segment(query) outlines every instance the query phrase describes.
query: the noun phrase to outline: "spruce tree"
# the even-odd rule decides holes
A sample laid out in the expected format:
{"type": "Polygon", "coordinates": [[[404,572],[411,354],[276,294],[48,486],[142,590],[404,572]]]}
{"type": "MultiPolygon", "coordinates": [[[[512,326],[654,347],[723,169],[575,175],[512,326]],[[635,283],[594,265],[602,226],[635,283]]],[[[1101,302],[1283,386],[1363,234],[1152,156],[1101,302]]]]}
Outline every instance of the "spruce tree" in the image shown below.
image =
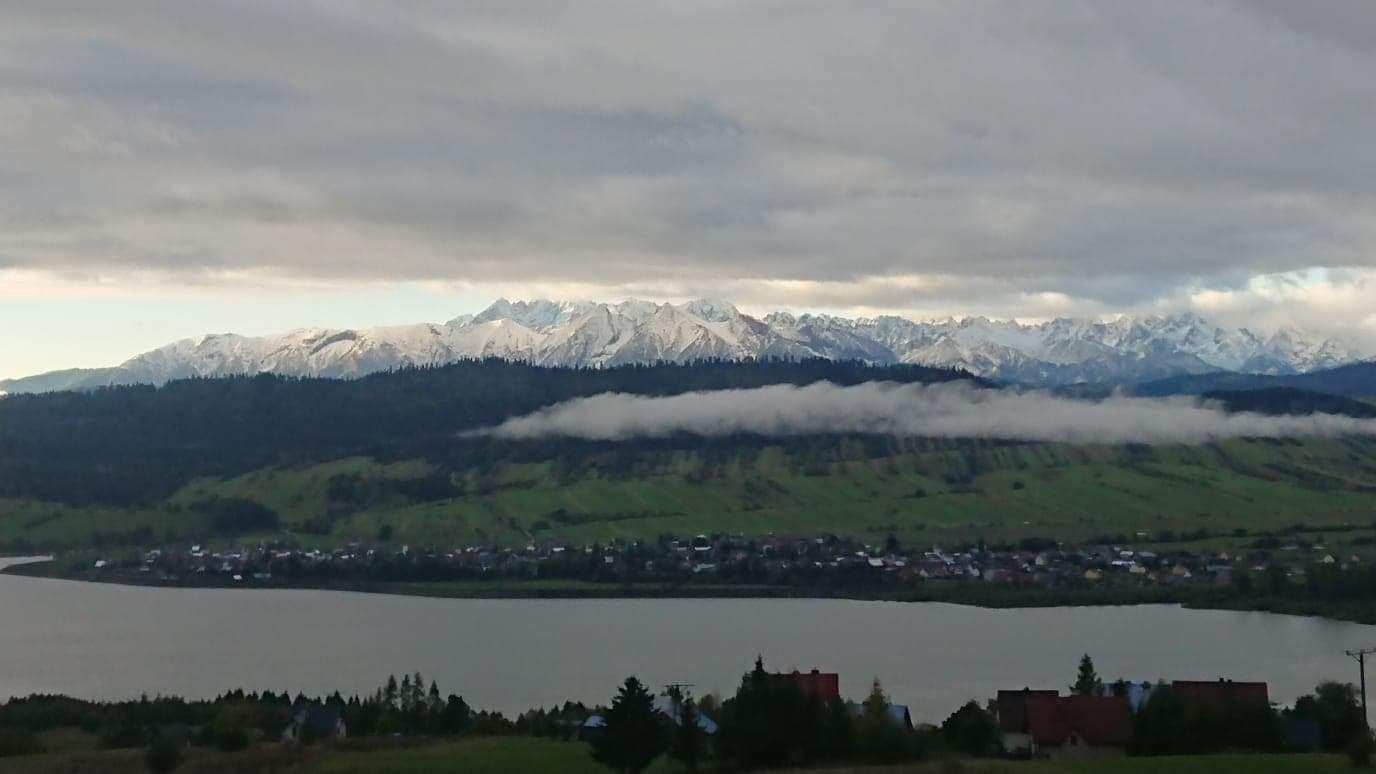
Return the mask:
{"type": "Polygon", "coordinates": [[[1091,696],[1100,694],[1103,687],[1102,681],[1097,674],[1092,658],[1086,653],[1080,661],[1076,682],[1069,688],[1074,695],[1091,696]]]}
{"type": "Polygon", "coordinates": [[[397,708],[399,688],[397,681],[394,675],[389,675],[388,679],[382,692],[382,699],[386,708],[393,709],[397,708]]]}
{"type": "Polygon", "coordinates": [[[400,710],[403,715],[409,716],[413,710],[414,704],[414,699],[410,675],[403,674],[399,692],[400,710]]]}
{"type": "Polygon", "coordinates": [[[592,754],[595,760],[623,774],[639,774],[665,750],[665,734],[659,715],[655,710],[653,696],[633,675],[627,678],[605,715],[605,728],[592,744],[592,754]]]}

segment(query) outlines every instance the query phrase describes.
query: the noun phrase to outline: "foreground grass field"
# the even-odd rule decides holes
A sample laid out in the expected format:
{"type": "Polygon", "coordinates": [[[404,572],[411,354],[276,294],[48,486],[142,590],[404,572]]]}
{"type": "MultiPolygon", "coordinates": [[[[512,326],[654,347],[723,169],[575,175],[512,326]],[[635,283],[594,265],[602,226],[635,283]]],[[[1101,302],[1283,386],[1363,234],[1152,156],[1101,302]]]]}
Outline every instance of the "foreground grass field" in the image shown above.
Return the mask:
{"type": "MultiPolygon", "coordinates": [[[[465,774],[606,774],[609,770],[592,761],[583,744],[553,741],[488,739],[397,752],[333,753],[311,765],[311,774],[369,774],[382,771],[398,774],[435,774],[461,771],[465,774]]],[[[1140,758],[1075,762],[937,761],[902,766],[838,768],[823,769],[830,774],[957,774],[1145,774],[1294,774],[1351,769],[1342,756],[1308,755],[1227,755],[1219,756],[1140,758]]],[[[650,774],[681,774],[683,768],[660,759],[650,770],[650,774]]]]}
{"type": "MultiPolygon", "coordinates": [[[[452,774],[606,774],[609,770],[593,761],[585,744],[527,738],[486,738],[385,750],[295,750],[268,745],[241,753],[192,752],[177,771],[183,774],[452,774]]],[[[832,774],[1112,774],[1284,774],[1352,770],[1343,756],[1315,755],[1224,755],[1118,759],[1058,762],[1018,762],[991,760],[933,761],[893,767],[859,767],[824,769],[832,774]]],[[[138,774],[145,771],[140,750],[56,754],[0,759],[0,772],[18,774],[138,774]]],[[[683,769],[675,763],[660,759],[647,774],[682,774],[683,769]]]]}
{"type": "MultiPolygon", "coordinates": [[[[562,742],[539,739],[511,739],[496,738],[473,740],[405,750],[377,752],[333,752],[312,764],[308,770],[312,774],[369,774],[382,771],[404,774],[430,774],[440,772],[462,771],[468,774],[499,774],[503,772],[527,772],[531,774],[606,774],[609,770],[591,759],[586,745],[576,742],[562,742]]],[[[661,764],[653,772],[666,772],[672,770],[661,764]]]]}
{"type": "MultiPolygon", "coordinates": [[[[828,774],[1238,774],[1299,774],[1307,772],[1352,771],[1351,767],[1342,756],[1309,755],[1222,755],[1218,756],[1174,756],[1170,757],[1109,759],[1089,761],[1025,762],[993,761],[933,762],[902,766],[825,769],[828,774]]],[[[785,774],[803,774],[804,769],[785,774]]]]}
{"type": "MultiPolygon", "coordinates": [[[[138,509],[78,508],[31,501],[0,501],[0,546],[21,542],[41,549],[116,544],[136,529],[139,543],[206,538],[208,518],[195,505],[220,496],[251,500],[272,508],[281,517],[282,533],[242,536],[248,540],[289,533],[307,545],[334,546],[345,540],[433,545],[484,543],[523,545],[536,538],[576,543],[710,533],[814,535],[831,532],[881,541],[889,533],[919,544],[978,537],[999,541],[1033,535],[1073,540],[1117,534],[1135,537],[1207,528],[1224,539],[1234,530],[1274,530],[1293,525],[1370,527],[1376,516],[1376,441],[1346,439],[1291,442],[1253,440],[1189,447],[1073,447],[1050,444],[973,445],[921,442],[877,455],[856,441],[807,452],[771,447],[713,455],[685,451],[595,456],[575,466],[560,463],[508,464],[453,474],[454,496],[422,502],[400,493],[390,482],[417,480],[435,469],[421,460],[382,465],[360,457],[294,468],[268,468],[235,478],[196,480],[159,505],[138,509]]],[[[1372,537],[1369,530],[1344,537],[1372,537]]]]}

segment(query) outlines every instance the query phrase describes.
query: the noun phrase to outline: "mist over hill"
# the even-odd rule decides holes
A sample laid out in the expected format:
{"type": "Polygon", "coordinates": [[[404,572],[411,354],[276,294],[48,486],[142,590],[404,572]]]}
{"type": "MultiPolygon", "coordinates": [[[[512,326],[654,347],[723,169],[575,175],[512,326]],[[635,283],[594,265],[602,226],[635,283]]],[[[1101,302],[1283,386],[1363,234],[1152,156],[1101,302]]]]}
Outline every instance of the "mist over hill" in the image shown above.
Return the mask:
{"type": "MultiPolygon", "coordinates": [[[[6,396],[0,403],[0,495],[127,505],[156,499],[196,476],[240,474],[266,465],[330,460],[357,454],[394,459],[413,457],[453,460],[459,465],[480,465],[492,442],[460,441],[459,434],[571,399],[609,393],[667,396],[693,391],[740,389],[783,384],[804,385],[823,381],[843,386],[869,382],[922,383],[973,379],[968,373],[913,365],[876,366],[811,358],[805,361],[702,361],[691,364],[632,365],[597,369],[554,368],[499,360],[473,361],[375,374],[352,380],[272,375],[184,379],[160,386],[120,386],[89,391],[6,396]]],[[[528,452],[545,458],[556,453],[548,443],[528,452]]]]}
{"type": "Polygon", "coordinates": [[[1373,483],[1371,420],[1340,416],[1358,403],[1310,394],[1195,398],[1079,400],[999,385],[961,371],[811,359],[750,362],[725,361],[571,369],[495,360],[471,361],[339,379],[261,374],[0,398],[0,545],[16,551],[251,534],[255,523],[323,540],[369,540],[390,526],[403,541],[517,543],[535,534],[566,539],[647,538],[665,532],[832,532],[934,530],[969,536],[975,528],[1080,532],[1099,529],[1102,514],[1133,514],[1134,524],[1178,529],[1207,512],[1234,524],[1264,515],[1274,524],[1317,519],[1343,524],[1368,509],[1373,483]],[[570,423],[601,432],[564,433],[570,423]]]}

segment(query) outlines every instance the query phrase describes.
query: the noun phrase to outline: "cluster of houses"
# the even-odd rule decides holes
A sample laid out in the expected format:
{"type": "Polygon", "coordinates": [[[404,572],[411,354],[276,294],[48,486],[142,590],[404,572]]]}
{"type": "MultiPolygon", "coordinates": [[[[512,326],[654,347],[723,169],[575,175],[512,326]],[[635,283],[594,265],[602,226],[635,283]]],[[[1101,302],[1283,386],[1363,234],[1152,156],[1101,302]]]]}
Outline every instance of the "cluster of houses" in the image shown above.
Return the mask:
{"type": "MultiPolygon", "coordinates": [[[[1137,718],[1155,691],[1168,688],[1178,701],[1185,718],[1209,715],[1220,717],[1269,718],[1270,708],[1268,685],[1263,682],[1247,682],[1219,679],[1214,681],[1120,682],[1104,686],[1093,695],[1062,695],[1058,690],[1000,690],[987,709],[996,721],[1002,755],[1013,758],[1081,758],[1128,755],[1137,740],[1137,718]]],[[[807,672],[775,673],[773,678],[793,683],[802,695],[827,701],[840,699],[838,674],[814,670],[807,672]]],[[[1318,727],[1314,721],[1288,719],[1284,731],[1291,749],[1313,749],[1318,744],[1318,727]]],[[[894,723],[909,730],[914,728],[908,707],[892,703],[887,708],[894,723]]],[[[605,727],[605,717],[595,713],[582,722],[579,737],[589,738],[605,727]]],[[[662,694],[655,705],[671,722],[681,723],[677,703],[662,694]]],[[[709,716],[698,715],[698,727],[710,737],[717,733],[717,725],[709,716]]],[[[858,717],[863,711],[862,705],[848,701],[849,710],[858,717]]]]}
{"type": "MultiPolygon", "coordinates": [[[[792,684],[802,696],[824,702],[841,699],[839,674],[813,669],[809,672],[792,671],[772,674],[773,679],[792,684]]],[[[665,693],[655,697],[655,709],[676,725],[682,725],[682,717],[679,703],[665,693]]],[[[890,703],[887,709],[892,720],[901,727],[910,731],[914,728],[908,706],[890,703]]],[[[605,718],[599,714],[592,714],[579,727],[579,738],[587,739],[599,733],[606,725],[605,718]]],[[[700,730],[710,738],[716,735],[718,728],[717,723],[707,715],[699,713],[696,722],[700,730]]],[[[863,706],[854,702],[847,702],[846,706],[852,714],[858,717],[863,711],[863,706]]]]}
{"type": "MultiPolygon", "coordinates": [[[[1061,695],[1057,690],[1002,690],[990,704],[998,722],[1003,754],[1013,757],[1096,757],[1125,755],[1136,741],[1136,716],[1144,709],[1153,692],[1167,687],[1178,701],[1184,718],[1237,718],[1267,722],[1270,705],[1267,683],[1234,681],[1221,678],[1215,681],[1123,682],[1104,686],[1097,695],[1061,695]]],[[[1319,729],[1316,720],[1288,717],[1281,728],[1288,749],[1311,750],[1319,745],[1319,729]]]]}
{"type": "Polygon", "coordinates": [[[880,546],[830,535],[805,538],[718,536],[700,535],[689,540],[629,541],[577,546],[555,542],[533,542],[523,547],[472,545],[450,547],[368,546],[355,541],[332,550],[306,549],[278,543],[222,549],[198,545],[149,549],[136,559],[98,559],[91,568],[98,571],[146,573],[161,581],[188,582],[209,578],[232,583],[265,583],[307,574],[346,577],[388,562],[393,566],[426,565],[428,572],[446,573],[455,578],[475,577],[498,578],[564,577],[646,581],[690,578],[707,581],[719,578],[760,582],[825,584],[828,578],[879,582],[900,586],[954,580],[1021,586],[1052,586],[1071,583],[1137,585],[1230,584],[1239,570],[1261,574],[1279,566],[1288,577],[1302,576],[1308,564],[1358,566],[1363,559],[1316,544],[1289,544],[1239,552],[1140,548],[1131,544],[1071,545],[1046,543],[1031,547],[995,549],[976,544],[953,549],[904,550],[892,540],[880,546]]]}

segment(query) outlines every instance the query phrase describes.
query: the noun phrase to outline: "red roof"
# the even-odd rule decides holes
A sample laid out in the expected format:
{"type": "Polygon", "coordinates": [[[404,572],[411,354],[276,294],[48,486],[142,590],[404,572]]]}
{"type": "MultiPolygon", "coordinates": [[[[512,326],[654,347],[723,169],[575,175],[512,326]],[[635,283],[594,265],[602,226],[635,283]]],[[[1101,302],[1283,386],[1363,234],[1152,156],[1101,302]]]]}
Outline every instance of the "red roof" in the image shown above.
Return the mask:
{"type": "Polygon", "coordinates": [[[818,698],[824,701],[839,699],[839,675],[835,673],[823,673],[815,669],[808,673],[801,673],[795,670],[791,673],[775,674],[776,677],[787,680],[794,684],[804,696],[818,698]]]}
{"type": "Polygon", "coordinates": [[[1073,733],[1090,746],[1125,747],[1134,740],[1134,727],[1129,703],[1125,697],[1113,696],[1082,696],[1054,697],[1042,695],[1031,695],[1026,698],[1027,731],[1038,746],[1060,746],[1066,744],[1073,733]]]}
{"type": "Polygon", "coordinates": [[[1268,685],[1263,682],[1237,682],[1221,679],[1216,681],[1174,681],[1171,688],[1189,711],[1211,710],[1216,712],[1238,707],[1269,707],[1268,685]]]}
{"type": "Polygon", "coordinates": [[[1060,693],[1056,690],[1033,690],[1029,688],[1018,690],[1000,690],[997,695],[996,704],[1000,729],[1003,733],[1021,733],[1027,730],[1026,707],[1027,699],[1032,696],[1050,697],[1055,699],[1060,693]]]}

